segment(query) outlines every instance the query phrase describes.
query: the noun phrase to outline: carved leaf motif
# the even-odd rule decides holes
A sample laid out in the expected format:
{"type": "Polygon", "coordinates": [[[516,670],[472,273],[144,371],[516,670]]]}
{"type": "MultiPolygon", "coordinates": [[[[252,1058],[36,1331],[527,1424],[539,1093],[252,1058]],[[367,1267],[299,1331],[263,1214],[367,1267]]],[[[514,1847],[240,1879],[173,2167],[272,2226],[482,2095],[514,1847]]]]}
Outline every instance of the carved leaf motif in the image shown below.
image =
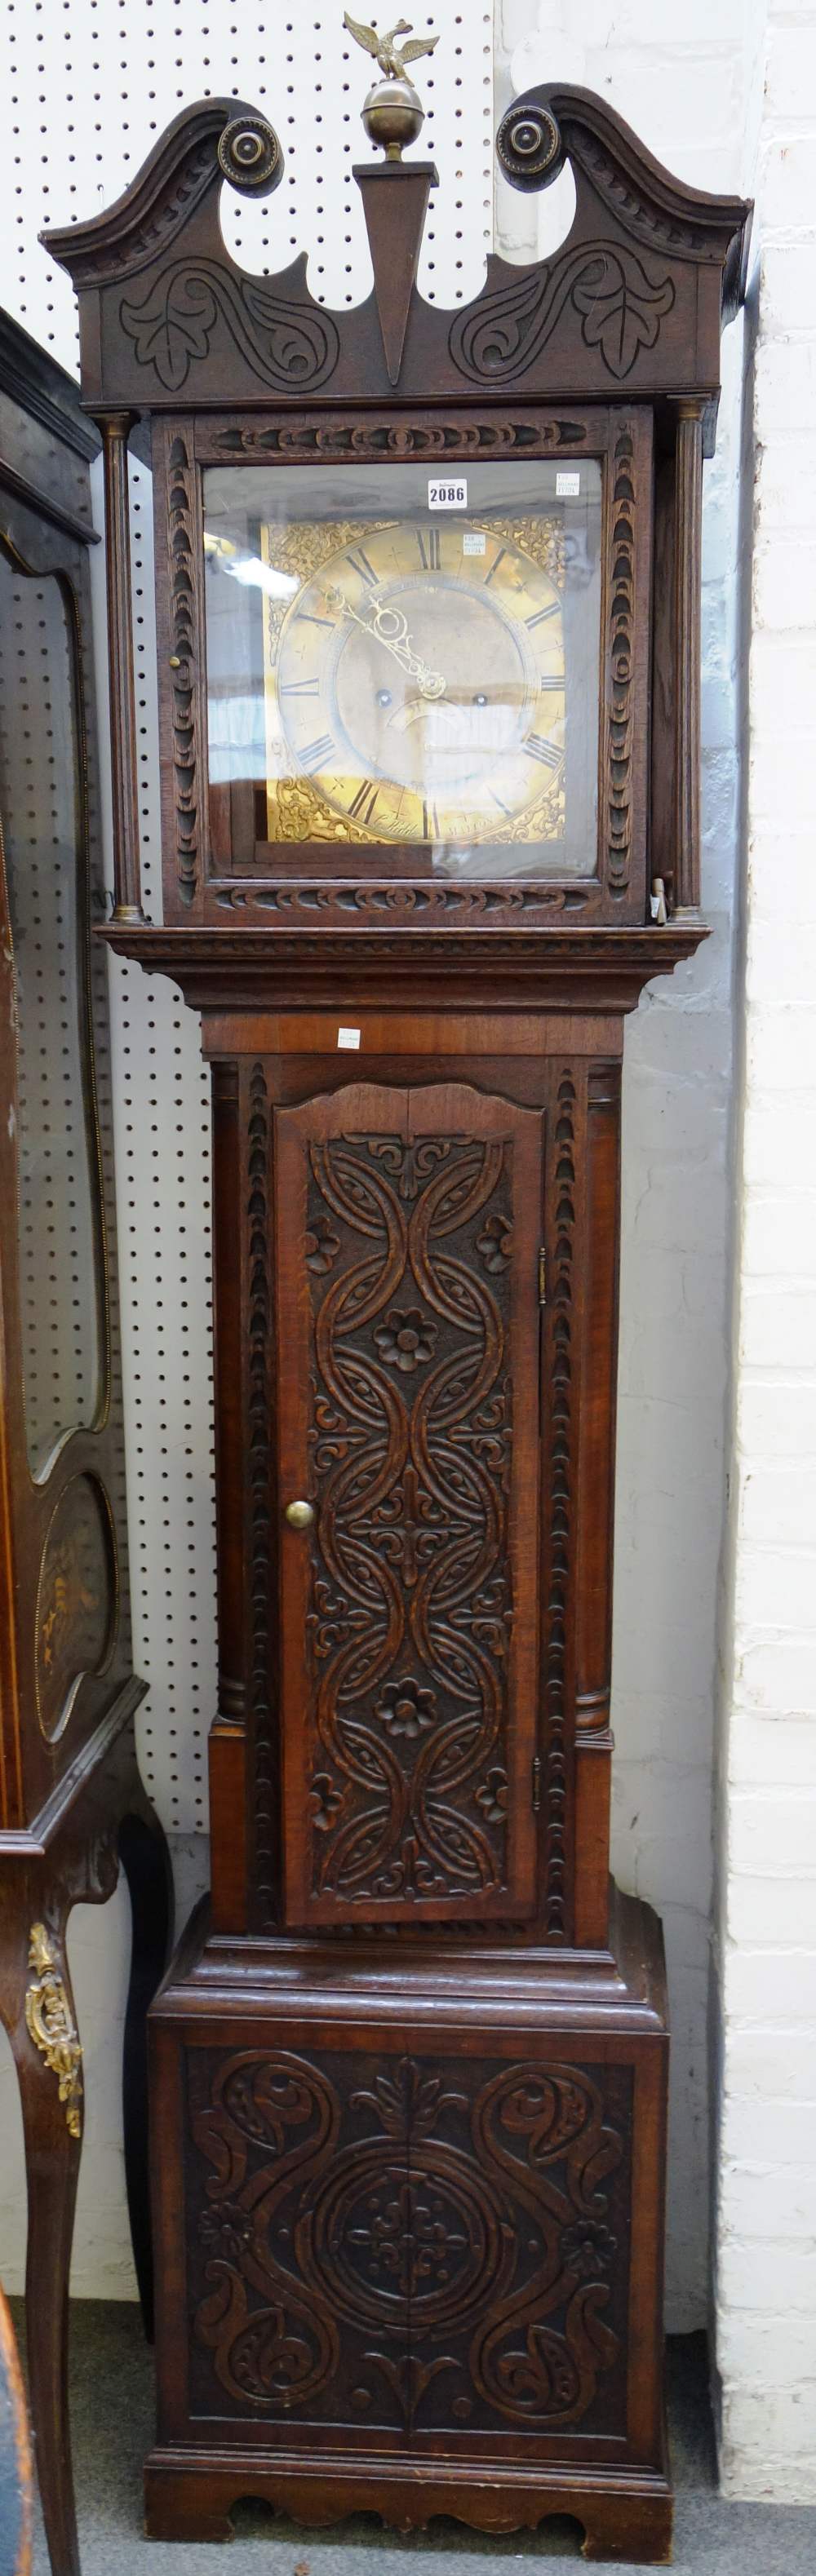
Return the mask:
{"type": "Polygon", "coordinates": [[[285,300],[260,282],[234,275],[217,261],[202,259],[195,262],[179,261],[165,271],[141,305],[123,299],[120,309],[121,328],[133,343],[138,363],[152,366],[165,390],[178,394],[186,382],[191,362],[199,362],[208,357],[211,337],[219,318],[253,374],[282,391],[324,383],[336,364],[339,345],[335,324],[317,308],[285,300]]]}
{"type": "Polygon", "coordinates": [[[209,351],[211,333],[218,314],[214,296],[204,280],[176,272],[173,280],[163,292],[161,286],[148,304],[138,307],[122,302],[121,323],[133,341],[138,364],[153,365],[161,383],[168,391],[178,392],[185,383],[191,359],[204,359],[209,351]]]}
{"type": "Polygon", "coordinates": [[[583,317],[581,333],[587,346],[600,346],[607,368],[620,381],[630,374],[641,346],[653,347],[657,339],[662,316],[674,302],[674,288],[669,278],[656,288],[650,287],[638,260],[632,254],[626,266],[620,258],[609,254],[573,286],[573,302],[583,317]]]}
{"type": "Polygon", "coordinates": [[[587,347],[598,347],[609,372],[620,382],[630,373],[642,345],[655,346],[662,317],[674,304],[674,285],[668,276],[654,284],[634,251],[613,251],[601,241],[566,249],[560,259],[523,273],[520,279],[480,298],[454,322],[449,337],[450,354],[459,371],[483,383],[517,377],[528,371],[543,351],[569,301],[582,318],[582,335],[587,347]]]}
{"type": "Polygon", "coordinates": [[[444,2092],[440,2076],[421,2067],[415,2059],[406,2055],[397,2061],[393,2076],[381,2074],[375,2077],[372,2093],[362,2092],[353,2096],[354,2106],[369,2109],[380,2122],[387,2136],[406,2145],[410,2139],[429,2135],[436,2117],[447,2107],[464,2108],[466,2099],[460,2093],[444,2092]]]}

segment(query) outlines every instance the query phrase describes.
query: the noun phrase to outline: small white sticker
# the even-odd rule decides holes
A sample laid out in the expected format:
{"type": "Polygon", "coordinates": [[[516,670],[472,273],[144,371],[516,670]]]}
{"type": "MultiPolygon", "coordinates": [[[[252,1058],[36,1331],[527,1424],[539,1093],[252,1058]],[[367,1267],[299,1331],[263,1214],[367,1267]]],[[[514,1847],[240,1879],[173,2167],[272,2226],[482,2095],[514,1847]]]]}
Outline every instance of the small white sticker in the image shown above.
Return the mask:
{"type": "Polygon", "coordinates": [[[338,1050],[350,1050],[355,1051],[360,1048],[361,1030],[348,1027],[338,1027],[337,1046],[338,1050]]]}
{"type": "Polygon", "coordinates": [[[467,507],[467,478],[458,477],[428,479],[428,509],[461,508],[467,507]]]}
{"type": "Polygon", "coordinates": [[[470,530],[463,532],[463,554],[471,556],[483,556],[486,550],[486,534],[482,531],[470,530]]]}
{"type": "Polygon", "coordinates": [[[577,497],[580,493],[580,471],[556,471],[556,497],[577,497]]]}

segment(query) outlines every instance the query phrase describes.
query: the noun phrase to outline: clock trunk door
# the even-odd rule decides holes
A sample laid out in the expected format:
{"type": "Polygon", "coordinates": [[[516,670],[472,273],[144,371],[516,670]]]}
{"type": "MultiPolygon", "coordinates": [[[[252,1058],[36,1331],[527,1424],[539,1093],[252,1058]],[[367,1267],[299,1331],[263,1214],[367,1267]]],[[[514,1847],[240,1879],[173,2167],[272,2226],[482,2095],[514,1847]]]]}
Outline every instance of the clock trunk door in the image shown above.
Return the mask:
{"type": "Polygon", "coordinates": [[[543,1121],[541,1115],[454,1083],[409,1091],[362,1083],[277,1114],[275,1144],[282,1540],[280,1617],[284,1788],[284,1903],[289,1924],[526,1916],[535,1908],[535,1845],[532,1788],[537,1716],[539,1299],[543,1121]]]}

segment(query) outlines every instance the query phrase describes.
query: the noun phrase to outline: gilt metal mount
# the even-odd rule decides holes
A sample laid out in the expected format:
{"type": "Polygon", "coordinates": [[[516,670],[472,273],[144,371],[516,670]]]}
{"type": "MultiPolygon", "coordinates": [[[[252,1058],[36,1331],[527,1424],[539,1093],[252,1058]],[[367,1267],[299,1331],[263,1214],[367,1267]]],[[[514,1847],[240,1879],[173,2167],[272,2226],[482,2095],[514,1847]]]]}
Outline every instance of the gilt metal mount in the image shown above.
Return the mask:
{"type": "Polygon", "coordinates": [[[81,2135],[82,2089],[82,2048],[71,2011],[56,1944],[41,1922],[31,1926],[29,1946],[29,1966],[34,1973],[25,1994],[25,2018],[31,2040],[58,2081],[59,2100],[64,2107],[68,2130],[75,2139],[81,2135]]]}

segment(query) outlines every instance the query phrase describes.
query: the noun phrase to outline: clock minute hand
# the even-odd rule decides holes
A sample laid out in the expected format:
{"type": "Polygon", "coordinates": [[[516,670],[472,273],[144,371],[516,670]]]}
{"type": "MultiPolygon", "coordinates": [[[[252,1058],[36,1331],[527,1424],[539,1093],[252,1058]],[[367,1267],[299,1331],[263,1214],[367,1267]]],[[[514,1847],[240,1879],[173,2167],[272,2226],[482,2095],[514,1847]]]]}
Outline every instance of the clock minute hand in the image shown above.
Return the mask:
{"type": "Polygon", "coordinates": [[[444,675],[431,669],[414,651],[403,612],[379,605],[374,606],[372,618],[365,617],[352,607],[344,595],[333,584],[326,588],[324,595],[328,605],[339,607],[366,633],[373,635],[383,646],[417,682],[423,696],[435,700],[445,695],[446,683],[444,675]]]}

